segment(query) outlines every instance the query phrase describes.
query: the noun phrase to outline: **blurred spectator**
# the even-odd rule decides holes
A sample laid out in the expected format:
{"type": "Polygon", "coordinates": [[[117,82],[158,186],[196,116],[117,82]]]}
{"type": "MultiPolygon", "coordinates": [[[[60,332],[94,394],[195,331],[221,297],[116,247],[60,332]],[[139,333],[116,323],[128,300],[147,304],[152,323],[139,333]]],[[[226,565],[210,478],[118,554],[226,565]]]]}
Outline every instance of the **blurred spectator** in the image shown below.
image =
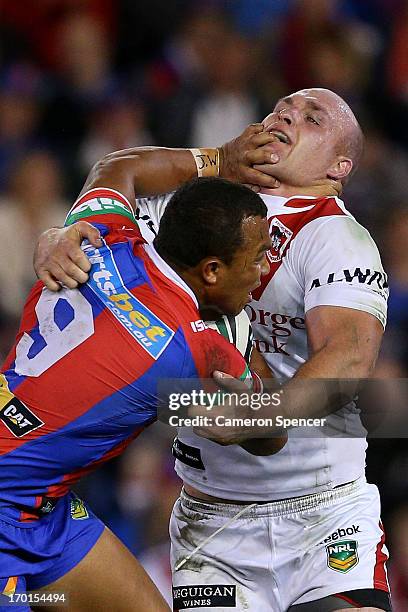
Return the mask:
{"type": "Polygon", "coordinates": [[[176,93],[162,103],[157,128],[164,137],[164,144],[171,146],[189,145],[214,146],[232,138],[247,124],[259,118],[259,103],[253,91],[252,81],[258,57],[256,47],[234,29],[232,23],[226,19],[224,13],[216,9],[209,8],[203,12],[193,13],[186,21],[179,35],[166,46],[167,55],[165,61],[180,81],[180,86],[176,93]]]}
{"type": "MultiPolygon", "coordinates": [[[[69,203],[64,203],[64,186],[74,198],[81,187],[83,176],[95,161],[112,150],[155,143],[171,146],[217,145],[237,134],[246,124],[267,115],[280,95],[309,85],[330,87],[347,98],[360,117],[368,117],[365,153],[359,171],[346,188],[344,198],[353,213],[372,232],[380,247],[391,288],[389,320],[375,375],[381,378],[406,378],[408,370],[408,201],[405,194],[408,183],[408,0],[211,0],[204,6],[196,0],[152,0],[143,3],[132,0],[27,0],[23,3],[2,0],[0,11],[0,225],[3,231],[0,246],[0,355],[8,351],[25,295],[34,279],[31,262],[36,235],[48,226],[62,224],[69,203]]],[[[168,597],[169,583],[167,520],[179,483],[171,474],[170,438],[157,424],[131,447],[126,455],[87,479],[79,488],[94,508],[134,551],[144,551],[144,561],[168,597]]],[[[393,559],[389,568],[394,588],[395,612],[408,610],[408,575],[405,551],[408,519],[406,474],[408,457],[405,439],[371,441],[368,453],[368,475],[380,484],[393,559]]]]}
{"type": "MultiPolygon", "coordinates": [[[[23,59],[31,58],[48,68],[52,68],[55,60],[55,39],[58,35],[58,27],[60,22],[66,15],[84,12],[104,25],[107,30],[114,32],[116,28],[116,13],[114,0],[41,0],[24,0],[24,2],[15,2],[15,0],[1,0],[1,23],[7,36],[6,40],[14,51],[14,56],[18,55],[23,59]]],[[[10,46],[4,52],[10,53],[10,46]]]]}
{"type": "Polygon", "coordinates": [[[391,291],[388,314],[388,321],[391,326],[408,326],[408,254],[407,250],[408,238],[408,204],[403,207],[396,207],[390,212],[390,216],[386,225],[384,245],[384,257],[388,272],[391,291]]]}
{"type": "Polygon", "coordinates": [[[71,87],[74,95],[83,95],[97,98],[103,93],[110,79],[110,61],[111,53],[109,41],[106,31],[99,22],[86,13],[73,13],[68,15],[61,21],[56,42],[56,69],[67,87],[71,87]]]}
{"type": "Polygon", "coordinates": [[[407,47],[408,27],[408,2],[404,0],[399,11],[394,13],[394,18],[392,26],[391,42],[388,53],[388,77],[391,94],[402,101],[408,104],[408,51],[407,47]]]}
{"type": "Polygon", "coordinates": [[[296,90],[313,84],[334,89],[352,103],[354,98],[359,98],[369,77],[370,62],[380,50],[381,36],[374,27],[350,17],[342,9],[341,0],[297,0],[283,27],[281,42],[282,61],[285,79],[290,89],[296,90]]]}
{"type": "Polygon", "coordinates": [[[272,2],[269,0],[236,0],[232,3],[224,0],[224,2],[232,12],[235,17],[238,26],[240,30],[247,35],[254,36],[258,36],[263,34],[272,26],[276,27],[280,22],[283,16],[287,14],[293,4],[294,0],[275,0],[272,2]]]}
{"type": "Polygon", "coordinates": [[[283,77],[289,90],[294,90],[302,88],[311,83],[308,62],[310,51],[310,44],[319,39],[322,35],[327,36],[335,27],[334,17],[337,0],[296,0],[293,4],[291,10],[282,25],[280,44],[278,49],[283,77]]]}
{"type": "Polygon", "coordinates": [[[391,585],[393,596],[393,604],[396,612],[402,612],[408,609],[408,504],[405,503],[392,514],[390,522],[391,528],[389,532],[390,540],[390,544],[392,548],[393,554],[390,567],[391,585]]]}
{"type": "Polygon", "coordinates": [[[0,306],[10,316],[20,317],[22,307],[29,289],[35,280],[32,264],[33,251],[39,234],[50,226],[63,224],[68,207],[63,197],[61,172],[55,159],[50,153],[39,151],[28,153],[17,165],[10,177],[8,191],[0,200],[0,226],[2,230],[2,237],[0,243],[0,282],[3,289],[0,296],[0,306]]]}
{"type": "Polygon", "coordinates": [[[408,52],[406,43],[408,32],[408,0],[401,0],[400,10],[394,12],[393,15],[390,37],[390,43],[385,55],[385,73],[383,80],[386,89],[390,94],[388,99],[384,95],[379,99],[383,101],[382,106],[388,120],[387,127],[392,137],[400,142],[406,147],[408,144],[408,52]],[[393,121],[388,121],[391,116],[393,121]]]}
{"type": "Polygon", "coordinates": [[[42,111],[42,100],[41,96],[44,92],[44,83],[40,72],[32,65],[16,63],[7,67],[0,76],[0,191],[4,190],[7,186],[9,174],[13,165],[22,158],[33,146],[38,145],[41,139],[38,128],[42,111]]]}
{"type": "Polygon", "coordinates": [[[136,100],[133,104],[124,98],[113,99],[113,100],[102,106],[90,117],[89,130],[80,148],[79,157],[81,171],[84,176],[88,174],[90,167],[105,155],[114,151],[133,147],[154,145],[153,139],[146,125],[146,113],[142,102],[136,100]]]}
{"type": "Polygon", "coordinates": [[[351,212],[369,229],[384,255],[387,255],[387,250],[383,251],[384,230],[389,220],[390,212],[405,198],[408,181],[408,157],[407,152],[388,139],[381,130],[372,125],[365,128],[365,144],[363,156],[356,174],[344,190],[344,198],[351,212]]]}
{"type": "Polygon", "coordinates": [[[356,112],[361,105],[365,90],[369,81],[371,56],[367,51],[363,52],[355,46],[350,38],[351,32],[340,29],[336,31],[333,29],[314,40],[310,43],[308,59],[308,69],[311,83],[317,83],[321,86],[335,91],[352,105],[356,112]]]}
{"type": "MultiPolygon", "coordinates": [[[[116,463],[116,468],[113,482],[110,486],[89,487],[92,494],[87,493],[86,498],[94,509],[108,525],[136,555],[149,546],[159,544],[168,539],[168,522],[173,504],[178,496],[181,483],[173,471],[170,451],[171,445],[170,436],[174,433],[156,423],[151,430],[144,432],[116,463]],[[112,490],[114,495],[114,505],[109,505],[101,497],[106,497],[106,490],[112,490]]],[[[89,483],[98,478],[97,474],[89,477],[89,483]]]]}
{"type": "Polygon", "coordinates": [[[162,57],[148,66],[145,77],[146,81],[146,94],[154,108],[153,127],[162,144],[169,146],[185,146],[191,142],[191,130],[192,118],[197,104],[208,92],[209,71],[214,64],[218,63],[223,54],[225,39],[231,35],[231,26],[223,12],[210,7],[203,10],[189,12],[179,29],[170,36],[164,48],[162,57]]]}
{"type": "Polygon", "coordinates": [[[224,37],[222,52],[222,61],[216,60],[207,65],[207,86],[205,94],[201,96],[193,112],[189,144],[193,146],[216,146],[233,138],[248,124],[259,120],[259,104],[251,88],[251,76],[254,70],[256,57],[250,42],[236,32],[232,32],[224,37]]]}
{"type": "Polygon", "coordinates": [[[76,157],[80,145],[84,137],[93,112],[103,104],[108,103],[120,90],[119,80],[112,70],[112,53],[110,39],[105,29],[99,21],[85,12],[65,15],[56,30],[55,45],[55,70],[53,74],[54,88],[52,99],[49,103],[43,129],[62,162],[68,177],[72,193],[76,193],[80,188],[80,178],[76,174],[77,170],[76,157]]]}
{"type": "MultiPolygon", "coordinates": [[[[170,2],[163,0],[136,1],[132,0],[121,0],[116,3],[119,26],[117,52],[117,59],[121,68],[131,72],[136,61],[145,63],[159,55],[166,39],[173,33],[189,11],[192,5],[199,5],[195,0],[174,0],[170,2]]],[[[205,12],[207,3],[200,3],[199,7],[201,11],[205,12]]]]}
{"type": "Polygon", "coordinates": [[[171,442],[164,449],[167,460],[163,460],[161,477],[156,475],[160,482],[160,494],[151,510],[147,523],[147,530],[145,542],[146,546],[141,556],[140,561],[153,579],[166,600],[171,604],[171,580],[170,557],[170,546],[168,528],[171,512],[174,504],[180,493],[181,483],[173,470],[173,462],[170,452],[171,442]]]}
{"type": "Polygon", "coordinates": [[[379,365],[383,367],[383,359],[390,367],[390,360],[395,362],[393,375],[403,377],[408,376],[408,344],[405,340],[408,336],[408,253],[406,247],[408,243],[408,205],[404,207],[396,207],[390,212],[385,226],[383,250],[384,265],[389,277],[390,293],[388,308],[388,322],[379,365]],[[399,373],[395,371],[399,365],[399,373]]]}

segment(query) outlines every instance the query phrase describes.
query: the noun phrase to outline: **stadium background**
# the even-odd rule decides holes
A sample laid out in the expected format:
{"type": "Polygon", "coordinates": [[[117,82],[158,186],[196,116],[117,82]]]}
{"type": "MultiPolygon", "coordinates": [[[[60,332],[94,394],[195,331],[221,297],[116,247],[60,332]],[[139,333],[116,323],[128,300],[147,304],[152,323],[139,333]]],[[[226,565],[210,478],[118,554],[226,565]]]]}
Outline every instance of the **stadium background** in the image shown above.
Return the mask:
{"type": "MultiPolygon", "coordinates": [[[[49,226],[61,224],[91,165],[107,152],[132,146],[155,144],[171,146],[217,146],[239,133],[247,124],[268,114],[279,96],[310,85],[329,87],[343,96],[358,114],[367,136],[365,157],[344,198],[355,217],[370,229],[379,245],[391,285],[389,323],[376,375],[385,378],[406,378],[408,363],[408,4],[406,0],[223,0],[202,2],[194,0],[1,0],[0,5],[0,354],[3,358],[14,337],[22,303],[33,278],[31,259],[37,235],[49,226]]],[[[169,582],[167,521],[179,488],[169,451],[171,432],[155,425],[128,450],[126,455],[90,477],[78,488],[95,510],[145,564],[165,590],[169,582]]],[[[368,455],[368,477],[380,486],[389,546],[392,552],[390,567],[397,612],[408,610],[408,451],[405,440],[373,440],[368,455]]]]}

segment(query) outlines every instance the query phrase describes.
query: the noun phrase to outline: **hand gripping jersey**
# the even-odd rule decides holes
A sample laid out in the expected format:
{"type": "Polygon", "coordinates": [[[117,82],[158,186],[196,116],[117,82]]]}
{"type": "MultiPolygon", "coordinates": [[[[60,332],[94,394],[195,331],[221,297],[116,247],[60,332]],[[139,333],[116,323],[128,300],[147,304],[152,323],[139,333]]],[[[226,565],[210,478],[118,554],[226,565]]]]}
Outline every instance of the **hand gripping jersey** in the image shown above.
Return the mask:
{"type": "Polygon", "coordinates": [[[160,378],[210,378],[215,369],[225,369],[237,376],[245,375],[246,364],[236,349],[216,332],[196,323],[200,320],[196,297],[183,281],[142,238],[128,202],[118,193],[107,190],[91,190],[75,204],[67,220],[68,224],[85,217],[99,228],[104,239],[102,248],[84,247],[92,263],[89,281],[78,290],[63,289],[57,293],[48,292],[39,281],[29,295],[16,341],[3,367],[0,382],[0,512],[18,520],[32,520],[40,514],[52,510],[56,499],[64,495],[81,476],[122,451],[144,428],[155,420],[157,408],[157,386],[160,378]]]}
{"type": "MultiPolygon", "coordinates": [[[[386,317],[387,281],[376,246],[369,234],[349,213],[340,199],[331,197],[316,198],[300,196],[287,199],[275,196],[263,195],[268,212],[272,248],[269,254],[270,271],[253,295],[254,299],[246,308],[254,329],[255,345],[265,358],[276,377],[284,380],[290,378],[308,358],[305,313],[318,305],[338,306],[369,312],[385,326],[386,317]]],[[[274,500],[316,493],[356,479],[364,473],[366,441],[356,405],[352,404],[329,416],[324,430],[308,428],[300,439],[301,430],[289,430],[289,441],[281,451],[270,457],[252,456],[238,446],[223,447],[183,430],[179,432],[179,441],[201,458],[203,469],[199,470],[176,460],[176,471],[187,483],[208,494],[233,500],[274,500]]],[[[151,240],[169,197],[169,195],[151,199],[138,199],[136,216],[143,224],[142,231],[146,239],[151,240]]]]}

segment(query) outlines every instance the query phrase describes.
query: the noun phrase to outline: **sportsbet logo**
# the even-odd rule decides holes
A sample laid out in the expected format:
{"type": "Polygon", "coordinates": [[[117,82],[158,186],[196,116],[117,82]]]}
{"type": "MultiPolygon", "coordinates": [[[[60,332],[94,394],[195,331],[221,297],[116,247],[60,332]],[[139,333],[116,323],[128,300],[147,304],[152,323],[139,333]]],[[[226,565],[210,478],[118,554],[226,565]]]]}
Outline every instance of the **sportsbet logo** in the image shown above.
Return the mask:
{"type": "Polygon", "coordinates": [[[345,574],[358,564],[358,552],[357,554],[358,543],[353,540],[345,540],[335,544],[331,544],[326,546],[327,559],[328,567],[334,570],[345,574]]]}
{"type": "Polygon", "coordinates": [[[92,264],[88,285],[98,296],[115,317],[145,350],[155,359],[159,357],[174,336],[174,332],[127,289],[115,263],[113,253],[107,245],[100,250],[88,245],[84,249],[92,264]]]}

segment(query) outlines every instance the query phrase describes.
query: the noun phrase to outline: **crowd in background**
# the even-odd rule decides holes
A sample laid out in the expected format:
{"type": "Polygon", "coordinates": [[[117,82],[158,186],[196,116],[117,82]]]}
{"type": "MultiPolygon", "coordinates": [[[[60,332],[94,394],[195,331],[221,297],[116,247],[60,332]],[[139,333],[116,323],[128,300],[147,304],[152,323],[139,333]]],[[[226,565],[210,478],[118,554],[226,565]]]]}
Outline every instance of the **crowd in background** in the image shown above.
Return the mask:
{"type": "MultiPolygon", "coordinates": [[[[23,0],[1,0],[0,11],[0,355],[4,357],[13,340],[26,294],[33,281],[32,254],[38,233],[53,225],[62,225],[66,211],[76,197],[91,166],[107,152],[140,145],[185,146],[217,146],[239,134],[247,124],[263,119],[279,97],[307,86],[330,87],[348,101],[359,118],[366,135],[366,147],[361,166],[343,194],[348,208],[372,233],[381,250],[390,285],[389,322],[376,373],[379,378],[407,378],[408,357],[408,0],[208,0],[204,3],[197,0],[23,0]]],[[[88,479],[80,488],[95,510],[145,563],[165,589],[169,583],[167,519],[179,488],[169,451],[172,432],[155,425],[133,444],[123,457],[88,479]]],[[[391,440],[373,440],[368,455],[368,477],[380,486],[386,530],[393,557],[390,564],[397,612],[408,609],[408,452],[404,437],[391,440]]]]}

